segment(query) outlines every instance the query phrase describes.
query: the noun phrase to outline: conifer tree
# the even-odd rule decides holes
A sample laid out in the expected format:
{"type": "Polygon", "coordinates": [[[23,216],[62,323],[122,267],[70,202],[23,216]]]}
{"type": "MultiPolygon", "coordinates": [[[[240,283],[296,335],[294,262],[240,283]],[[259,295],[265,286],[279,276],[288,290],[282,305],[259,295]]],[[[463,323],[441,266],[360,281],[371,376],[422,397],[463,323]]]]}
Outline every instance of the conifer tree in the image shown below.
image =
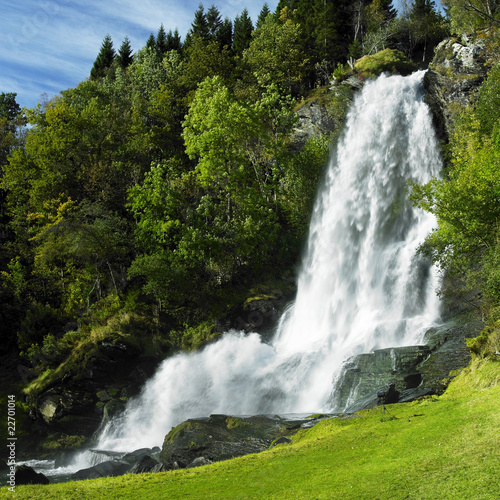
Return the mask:
{"type": "Polygon", "coordinates": [[[257,29],[262,26],[263,23],[267,17],[271,12],[267,3],[265,3],[262,8],[260,13],[259,14],[256,24],[256,29],[257,29]]]}
{"type": "Polygon", "coordinates": [[[226,17],[219,31],[217,36],[217,40],[221,48],[225,47],[232,48],[233,38],[233,24],[231,20],[226,17]]]}
{"type": "Polygon", "coordinates": [[[156,49],[156,41],[155,37],[153,33],[151,33],[146,43],[146,47],[149,49],[156,49]]]}
{"type": "Polygon", "coordinates": [[[0,119],[4,118],[9,121],[12,121],[16,116],[20,114],[21,110],[19,105],[16,100],[17,93],[6,93],[2,92],[0,95],[0,119]]]}
{"type": "Polygon", "coordinates": [[[177,27],[174,31],[173,33],[171,29],[167,34],[166,41],[166,51],[176,50],[180,52],[182,48],[181,38],[178,30],[177,27]]]}
{"type": "Polygon", "coordinates": [[[212,5],[208,10],[206,14],[207,27],[208,37],[212,40],[216,40],[219,32],[223,25],[223,22],[221,18],[220,13],[216,6],[212,5]]]}
{"type": "Polygon", "coordinates": [[[319,60],[325,60],[334,63],[345,59],[348,51],[348,47],[352,41],[351,6],[351,2],[344,0],[315,0],[313,6],[314,33],[315,45],[315,51],[319,60]]]}
{"type": "Polygon", "coordinates": [[[164,28],[163,23],[162,23],[158,31],[156,39],[155,48],[159,56],[162,57],[165,53],[167,50],[167,35],[164,28]]]}
{"type": "MultiPolygon", "coordinates": [[[[17,93],[6,93],[2,92],[0,95],[0,166],[1,166],[7,163],[7,158],[11,149],[16,144],[16,127],[23,123],[23,119],[21,113],[21,108],[16,101],[17,93]]],[[[2,199],[5,194],[4,190],[0,188],[0,212],[2,212],[3,204],[2,199]]],[[[0,167],[0,177],[2,175],[0,167]]]]}
{"type": "Polygon", "coordinates": [[[104,39],[102,43],[100,51],[95,61],[92,69],[90,74],[90,78],[95,80],[96,79],[104,77],[107,73],[113,62],[115,57],[115,51],[113,47],[113,43],[110,35],[108,34],[104,39]]]}
{"type": "Polygon", "coordinates": [[[118,63],[122,68],[126,68],[132,63],[133,59],[132,50],[131,46],[130,41],[126,36],[119,50],[116,59],[118,63]]]}
{"type": "Polygon", "coordinates": [[[205,14],[203,5],[201,2],[198,9],[195,13],[194,21],[192,23],[190,32],[192,37],[199,37],[206,38],[208,35],[208,23],[207,18],[205,14]]]}
{"type": "Polygon", "coordinates": [[[422,16],[430,14],[435,13],[436,9],[435,1],[431,0],[414,0],[411,12],[411,16],[422,16]]]}
{"type": "Polygon", "coordinates": [[[249,47],[251,39],[252,39],[253,25],[247,9],[245,8],[241,14],[241,15],[236,17],[234,23],[233,44],[233,48],[235,55],[240,56],[242,55],[243,51],[249,47]]]}
{"type": "Polygon", "coordinates": [[[392,0],[379,0],[381,4],[382,8],[386,15],[386,19],[389,20],[395,19],[397,16],[397,10],[394,6],[392,0]]]}

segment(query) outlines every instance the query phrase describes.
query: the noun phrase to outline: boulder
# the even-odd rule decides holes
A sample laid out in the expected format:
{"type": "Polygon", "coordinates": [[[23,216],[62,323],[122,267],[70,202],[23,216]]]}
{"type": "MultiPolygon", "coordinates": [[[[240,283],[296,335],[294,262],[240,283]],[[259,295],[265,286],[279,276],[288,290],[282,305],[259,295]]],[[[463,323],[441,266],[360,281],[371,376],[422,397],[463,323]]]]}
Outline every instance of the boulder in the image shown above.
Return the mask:
{"type": "Polygon", "coordinates": [[[16,485],[42,484],[49,484],[49,480],[45,475],[41,473],[37,473],[34,469],[26,465],[21,465],[15,468],[15,481],[16,485]]]}
{"type": "Polygon", "coordinates": [[[313,419],[292,419],[274,415],[260,415],[249,417],[239,417],[224,415],[212,415],[207,418],[189,419],[171,430],[165,438],[160,458],[163,464],[169,469],[173,469],[181,467],[185,464],[193,465],[224,460],[235,457],[258,452],[268,449],[273,442],[284,435],[291,435],[304,425],[309,426],[323,418],[313,419]]]}
{"type": "Polygon", "coordinates": [[[194,459],[186,468],[191,468],[198,467],[211,464],[213,463],[213,461],[202,456],[194,459]]]}
{"type": "Polygon", "coordinates": [[[288,444],[292,442],[293,441],[289,438],[285,436],[284,436],[280,438],[279,438],[273,442],[271,447],[274,447],[280,444],[288,444]]]}
{"type": "Polygon", "coordinates": [[[127,462],[133,464],[141,460],[145,456],[157,455],[162,451],[158,446],[153,448],[142,448],[126,454],[121,457],[122,460],[127,462]]]}
{"type": "Polygon", "coordinates": [[[429,343],[433,343],[435,346],[428,358],[419,366],[419,370],[422,375],[422,385],[428,387],[432,387],[437,394],[442,394],[453,377],[452,373],[455,373],[468,365],[471,359],[471,355],[466,343],[466,339],[476,337],[484,327],[483,323],[478,319],[473,318],[447,329],[431,330],[425,335],[425,341],[429,343]]]}
{"type": "Polygon", "coordinates": [[[144,455],[128,472],[131,474],[147,473],[152,472],[161,472],[165,470],[165,466],[154,459],[148,455],[144,455]]]}
{"type": "Polygon", "coordinates": [[[102,477],[113,477],[123,475],[129,471],[130,467],[129,463],[118,461],[106,461],[92,467],[79,470],[71,476],[71,480],[77,480],[94,479],[102,477]]]}

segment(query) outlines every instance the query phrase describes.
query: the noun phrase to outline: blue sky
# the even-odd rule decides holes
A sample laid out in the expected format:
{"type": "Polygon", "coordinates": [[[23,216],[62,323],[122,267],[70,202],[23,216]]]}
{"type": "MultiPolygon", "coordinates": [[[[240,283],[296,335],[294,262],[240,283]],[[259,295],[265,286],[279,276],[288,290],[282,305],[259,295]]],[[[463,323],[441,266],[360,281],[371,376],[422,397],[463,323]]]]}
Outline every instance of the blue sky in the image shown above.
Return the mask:
{"type": "MultiPolygon", "coordinates": [[[[106,34],[110,34],[117,50],[125,37],[129,36],[134,52],[144,46],[151,32],[156,34],[162,22],[166,30],[178,28],[183,40],[201,0],[185,0],[181,2],[173,0],[89,0],[85,1],[65,0],[0,0],[0,92],[17,92],[17,103],[23,106],[32,107],[42,100],[43,93],[49,98],[87,78],[106,34]]],[[[217,0],[202,3],[206,10],[215,2],[223,18],[227,17],[233,20],[246,6],[253,21],[257,19],[259,13],[266,0],[253,1],[243,0],[217,0]]],[[[270,10],[275,10],[279,0],[267,0],[270,10]]]]}
{"type": "MultiPolygon", "coordinates": [[[[91,0],[84,1],[71,0],[0,0],[0,92],[17,92],[17,103],[23,106],[31,107],[42,101],[44,93],[48,99],[68,88],[74,87],[88,76],[106,33],[110,34],[117,50],[125,37],[129,36],[134,52],[143,47],[150,33],[156,34],[161,22],[167,30],[178,28],[183,40],[191,25],[200,0],[185,0],[181,2],[173,0],[91,0]]],[[[233,20],[246,7],[254,23],[266,0],[212,0],[203,2],[206,11],[213,3],[217,6],[223,18],[227,17],[233,20]]],[[[267,0],[268,5],[273,12],[279,0],[267,0]]]]}

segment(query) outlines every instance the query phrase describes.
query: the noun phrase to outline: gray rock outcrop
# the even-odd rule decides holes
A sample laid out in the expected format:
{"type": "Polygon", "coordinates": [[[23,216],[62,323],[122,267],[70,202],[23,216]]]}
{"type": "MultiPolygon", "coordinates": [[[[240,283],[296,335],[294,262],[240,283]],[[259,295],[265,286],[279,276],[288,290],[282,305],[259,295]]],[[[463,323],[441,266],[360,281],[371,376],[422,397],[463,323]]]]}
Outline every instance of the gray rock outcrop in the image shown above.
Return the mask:
{"type": "Polygon", "coordinates": [[[487,55],[487,50],[482,40],[477,37],[463,35],[458,38],[450,38],[443,41],[436,47],[434,57],[424,78],[425,98],[432,111],[437,134],[441,141],[446,142],[453,128],[454,117],[458,109],[469,106],[471,96],[484,80],[488,72],[487,55]]]}
{"type": "Polygon", "coordinates": [[[460,370],[469,364],[471,356],[465,342],[466,338],[475,337],[482,328],[481,321],[466,317],[461,324],[450,323],[439,328],[430,329],[424,336],[425,345],[383,349],[355,356],[345,364],[340,381],[331,397],[330,406],[346,413],[350,413],[384,404],[399,402],[409,402],[424,396],[443,393],[451,380],[460,370]],[[387,395],[391,385],[397,396],[389,401],[387,395]]]}
{"type": "Polygon", "coordinates": [[[304,103],[296,112],[298,118],[298,122],[294,132],[293,141],[295,146],[301,148],[309,139],[317,137],[329,136],[335,131],[335,124],[333,120],[329,115],[325,107],[315,101],[304,103]]]}

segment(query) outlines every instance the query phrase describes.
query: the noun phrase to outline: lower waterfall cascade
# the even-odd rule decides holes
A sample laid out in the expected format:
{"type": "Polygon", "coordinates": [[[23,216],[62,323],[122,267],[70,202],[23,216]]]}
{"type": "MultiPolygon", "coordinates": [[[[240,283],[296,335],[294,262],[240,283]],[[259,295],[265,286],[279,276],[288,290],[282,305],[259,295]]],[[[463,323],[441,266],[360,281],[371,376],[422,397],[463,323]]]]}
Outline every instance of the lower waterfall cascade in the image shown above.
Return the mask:
{"type": "Polygon", "coordinates": [[[310,225],[308,240],[297,285],[297,298],[283,315],[272,339],[266,342],[258,334],[229,331],[216,342],[196,352],[177,354],[163,361],[156,373],[145,385],[140,395],[129,401],[123,414],[108,422],[101,431],[96,448],[104,450],[131,451],[139,448],[160,446],[171,428],[187,419],[218,413],[240,415],[342,411],[332,407],[330,396],[343,362],[353,355],[375,349],[408,345],[420,342],[426,330],[439,322],[438,278],[429,262],[415,251],[436,224],[433,216],[413,207],[408,199],[406,189],[408,181],[423,183],[440,174],[441,160],[429,110],[424,101],[422,81],[425,72],[421,71],[406,77],[384,75],[365,84],[352,103],[344,131],[332,154],[322,187],[319,191],[310,225]]]}

